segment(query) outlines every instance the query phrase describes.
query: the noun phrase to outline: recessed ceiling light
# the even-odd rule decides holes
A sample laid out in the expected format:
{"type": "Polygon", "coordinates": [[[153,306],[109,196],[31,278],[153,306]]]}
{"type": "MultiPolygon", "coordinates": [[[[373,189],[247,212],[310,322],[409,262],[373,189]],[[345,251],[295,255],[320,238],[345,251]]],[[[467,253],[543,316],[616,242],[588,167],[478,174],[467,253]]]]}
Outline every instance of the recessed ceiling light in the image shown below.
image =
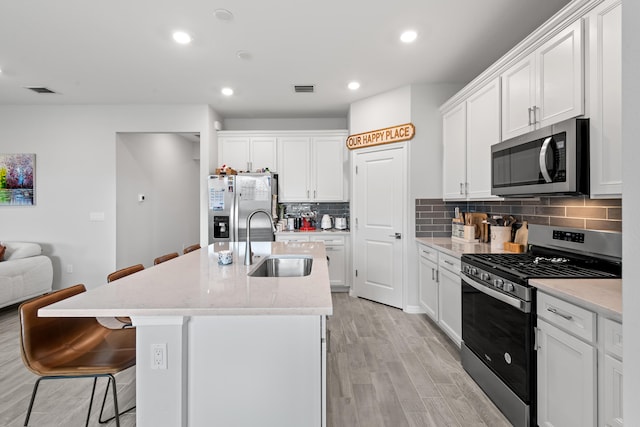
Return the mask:
{"type": "Polygon", "coordinates": [[[217,19],[224,21],[229,21],[233,19],[233,14],[228,10],[220,8],[221,9],[218,9],[214,10],[214,14],[217,19]]]}
{"type": "Polygon", "coordinates": [[[174,41],[180,44],[189,44],[192,40],[192,39],[191,35],[183,31],[177,31],[173,33],[173,37],[174,41]]]}
{"type": "Polygon", "coordinates": [[[356,81],[353,81],[348,84],[348,88],[351,90],[355,90],[359,89],[360,85],[360,83],[356,81]]]}
{"type": "Polygon", "coordinates": [[[223,87],[225,88],[222,88],[221,93],[226,96],[229,96],[233,95],[234,92],[232,88],[227,87],[223,87]]]}
{"type": "Polygon", "coordinates": [[[405,43],[410,43],[416,40],[417,36],[416,32],[412,30],[408,30],[408,31],[403,32],[400,37],[400,40],[405,43]]]}

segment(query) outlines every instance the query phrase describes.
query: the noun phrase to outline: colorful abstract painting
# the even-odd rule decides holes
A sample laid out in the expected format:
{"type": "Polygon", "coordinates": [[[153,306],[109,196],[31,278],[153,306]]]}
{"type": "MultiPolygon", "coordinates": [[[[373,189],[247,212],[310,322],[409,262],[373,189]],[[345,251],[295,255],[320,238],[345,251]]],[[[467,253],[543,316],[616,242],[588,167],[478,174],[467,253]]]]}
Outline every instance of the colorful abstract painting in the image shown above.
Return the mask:
{"type": "Polygon", "coordinates": [[[21,153],[16,154],[0,154],[0,206],[34,205],[34,198],[35,154],[21,153]]]}

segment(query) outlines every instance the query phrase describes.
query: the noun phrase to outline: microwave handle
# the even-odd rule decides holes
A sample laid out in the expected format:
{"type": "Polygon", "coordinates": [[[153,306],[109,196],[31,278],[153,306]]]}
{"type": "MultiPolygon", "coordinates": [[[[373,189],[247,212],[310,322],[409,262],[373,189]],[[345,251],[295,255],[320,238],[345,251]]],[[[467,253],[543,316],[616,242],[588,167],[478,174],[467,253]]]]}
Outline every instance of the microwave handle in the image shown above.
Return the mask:
{"type": "Polygon", "coordinates": [[[543,143],[540,151],[539,158],[539,162],[540,170],[545,180],[545,182],[550,183],[553,181],[547,169],[546,162],[546,155],[553,137],[547,137],[543,143]]]}

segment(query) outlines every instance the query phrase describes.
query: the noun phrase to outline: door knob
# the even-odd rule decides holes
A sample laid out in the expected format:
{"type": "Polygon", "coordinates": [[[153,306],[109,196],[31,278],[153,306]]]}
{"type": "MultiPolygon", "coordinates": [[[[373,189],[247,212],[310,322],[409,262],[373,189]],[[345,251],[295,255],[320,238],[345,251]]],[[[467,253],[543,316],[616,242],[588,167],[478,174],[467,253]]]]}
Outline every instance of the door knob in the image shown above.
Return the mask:
{"type": "Polygon", "coordinates": [[[389,237],[394,237],[396,239],[401,239],[401,233],[396,233],[393,235],[389,235],[389,237]]]}

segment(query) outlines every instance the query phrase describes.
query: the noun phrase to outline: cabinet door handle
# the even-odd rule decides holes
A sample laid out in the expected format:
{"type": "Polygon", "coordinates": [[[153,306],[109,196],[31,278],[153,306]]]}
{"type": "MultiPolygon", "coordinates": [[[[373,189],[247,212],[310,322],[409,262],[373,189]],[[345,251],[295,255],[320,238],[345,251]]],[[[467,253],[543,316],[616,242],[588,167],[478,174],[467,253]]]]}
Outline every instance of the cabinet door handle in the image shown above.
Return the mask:
{"type": "Polygon", "coordinates": [[[454,266],[454,263],[448,260],[444,260],[445,263],[451,266],[454,266]]]}
{"type": "Polygon", "coordinates": [[[435,281],[435,270],[434,268],[430,269],[432,270],[432,280],[435,281]]]}
{"type": "Polygon", "coordinates": [[[463,183],[461,181],[460,184],[460,195],[463,195],[464,193],[463,187],[463,183]]]}
{"type": "Polygon", "coordinates": [[[556,308],[552,307],[548,307],[547,310],[548,311],[561,317],[567,320],[572,320],[573,316],[559,312],[556,308]]]}
{"type": "Polygon", "coordinates": [[[310,192],[311,191],[307,190],[307,198],[311,197],[310,196],[310,192]]]}
{"type": "Polygon", "coordinates": [[[436,275],[436,282],[439,282],[439,270],[437,270],[435,271],[436,275]]]}
{"type": "Polygon", "coordinates": [[[533,111],[533,124],[536,125],[534,124],[538,123],[537,113],[538,107],[534,105],[532,109],[533,111]]]}
{"type": "Polygon", "coordinates": [[[528,124],[530,127],[533,123],[532,122],[532,110],[533,110],[530,106],[528,109],[528,124]]]}
{"type": "Polygon", "coordinates": [[[313,194],[314,200],[317,196],[315,195],[317,194],[316,190],[314,190],[313,194]]]}

